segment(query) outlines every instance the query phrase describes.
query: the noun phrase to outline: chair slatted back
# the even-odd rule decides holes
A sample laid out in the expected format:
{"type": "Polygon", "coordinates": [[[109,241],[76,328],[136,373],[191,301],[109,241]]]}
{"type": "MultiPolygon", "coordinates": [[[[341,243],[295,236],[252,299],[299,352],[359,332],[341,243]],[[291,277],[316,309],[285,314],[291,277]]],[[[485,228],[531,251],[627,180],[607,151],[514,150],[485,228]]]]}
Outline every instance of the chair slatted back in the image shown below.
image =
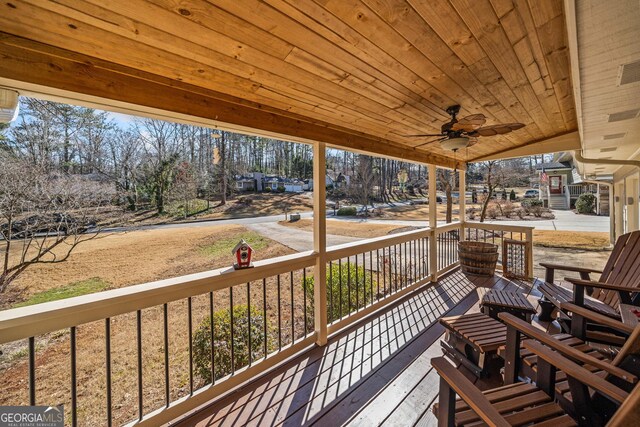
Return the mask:
{"type": "MultiPolygon", "coordinates": [[[[605,283],[618,285],[640,290],[640,231],[633,231],[619,237],[609,258],[605,266],[599,281],[605,283]]],[[[594,292],[593,297],[612,307],[617,309],[620,302],[618,293],[616,291],[597,289],[594,292]]]]}

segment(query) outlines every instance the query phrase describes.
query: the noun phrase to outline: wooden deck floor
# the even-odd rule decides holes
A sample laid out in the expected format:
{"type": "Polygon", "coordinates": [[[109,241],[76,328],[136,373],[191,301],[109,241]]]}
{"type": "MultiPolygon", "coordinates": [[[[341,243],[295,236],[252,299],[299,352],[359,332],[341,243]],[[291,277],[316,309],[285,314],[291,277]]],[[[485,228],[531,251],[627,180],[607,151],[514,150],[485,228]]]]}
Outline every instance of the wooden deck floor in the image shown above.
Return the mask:
{"type": "Polygon", "coordinates": [[[179,425],[217,426],[248,425],[254,426],[301,425],[336,426],[342,425],[363,426],[422,426],[435,425],[436,420],[430,409],[437,397],[439,377],[430,364],[431,358],[442,355],[439,344],[444,329],[437,321],[439,317],[478,311],[479,296],[485,288],[516,290],[530,295],[531,284],[526,282],[514,282],[498,276],[490,279],[470,279],[457,270],[440,279],[438,284],[409,295],[380,313],[364,320],[337,336],[331,338],[327,346],[310,350],[272,372],[184,419],[179,425]]]}

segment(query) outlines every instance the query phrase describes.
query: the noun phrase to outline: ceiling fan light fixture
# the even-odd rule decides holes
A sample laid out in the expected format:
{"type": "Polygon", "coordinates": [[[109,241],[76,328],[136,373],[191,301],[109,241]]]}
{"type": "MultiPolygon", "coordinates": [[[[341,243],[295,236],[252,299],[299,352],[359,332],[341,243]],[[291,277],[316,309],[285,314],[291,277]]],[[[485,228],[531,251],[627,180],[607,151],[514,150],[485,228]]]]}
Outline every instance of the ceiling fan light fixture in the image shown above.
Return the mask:
{"type": "Polygon", "coordinates": [[[441,142],[441,146],[445,149],[456,151],[462,148],[466,148],[469,144],[469,137],[452,137],[454,138],[447,139],[441,142]]]}

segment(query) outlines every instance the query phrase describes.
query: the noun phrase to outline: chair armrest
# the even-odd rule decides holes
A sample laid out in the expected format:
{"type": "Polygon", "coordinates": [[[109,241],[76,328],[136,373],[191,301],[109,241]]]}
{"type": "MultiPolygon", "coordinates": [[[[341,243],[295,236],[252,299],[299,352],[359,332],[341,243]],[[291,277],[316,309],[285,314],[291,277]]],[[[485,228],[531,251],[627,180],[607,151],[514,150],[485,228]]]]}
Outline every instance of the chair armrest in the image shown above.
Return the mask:
{"type": "Polygon", "coordinates": [[[540,265],[544,267],[546,271],[545,274],[545,281],[549,283],[554,283],[555,270],[560,270],[567,271],[578,272],[581,278],[581,279],[590,280],[589,273],[601,273],[601,271],[589,268],[556,264],[548,263],[540,263],[540,265]]]}
{"type": "Polygon", "coordinates": [[[570,346],[565,344],[542,331],[534,327],[530,324],[506,312],[498,313],[499,318],[504,321],[508,328],[513,327],[528,337],[536,340],[557,351],[566,357],[593,366],[621,379],[633,384],[637,383],[638,379],[636,376],[622,369],[580,351],[570,346]]]}
{"type": "Polygon", "coordinates": [[[526,340],[524,343],[525,348],[531,351],[539,357],[551,365],[564,372],[567,376],[575,379],[581,383],[594,389],[615,402],[622,403],[628,396],[627,392],[612,384],[601,377],[592,373],[568,359],[564,357],[557,352],[533,340],[526,340]]]}
{"type": "Polygon", "coordinates": [[[431,364],[436,370],[440,376],[457,395],[468,404],[471,409],[485,422],[490,425],[494,425],[497,427],[510,427],[510,425],[481,391],[443,357],[433,358],[431,364]]]}
{"type": "Polygon", "coordinates": [[[597,288],[610,290],[631,293],[639,290],[633,288],[596,281],[585,280],[567,277],[564,277],[566,281],[579,286],[593,287],[597,288]]]}
{"type": "Polygon", "coordinates": [[[588,320],[602,325],[607,326],[624,333],[629,334],[633,333],[634,328],[608,316],[603,315],[584,307],[582,307],[572,303],[565,302],[560,305],[562,309],[573,313],[583,317],[588,320]]]}
{"type": "Polygon", "coordinates": [[[576,272],[591,273],[602,273],[602,271],[600,270],[590,268],[573,266],[557,264],[547,263],[543,262],[538,264],[547,269],[559,270],[576,272]]]}

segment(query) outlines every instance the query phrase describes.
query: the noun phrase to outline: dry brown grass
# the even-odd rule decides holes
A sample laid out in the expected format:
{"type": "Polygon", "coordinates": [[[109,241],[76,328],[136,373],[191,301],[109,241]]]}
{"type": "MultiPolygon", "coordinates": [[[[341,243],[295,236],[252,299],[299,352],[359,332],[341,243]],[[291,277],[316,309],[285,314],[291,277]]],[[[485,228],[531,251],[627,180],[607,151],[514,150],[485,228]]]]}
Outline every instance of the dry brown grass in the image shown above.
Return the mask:
{"type": "MultiPolygon", "coordinates": [[[[359,223],[351,221],[327,220],[327,234],[353,237],[366,238],[385,236],[392,233],[392,232],[406,227],[397,225],[390,225],[366,223],[359,223]]],[[[280,221],[278,224],[307,231],[313,231],[313,219],[302,219],[294,222],[284,221],[280,221]]]]}
{"type": "MultiPolygon", "coordinates": [[[[114,288],[206,270],[231,264],[226,250],[207,250],[221,241],[234,239],[248,232],[245,227],[234,225],[141,231],[110,235],[105,238],[85,243],[67,262],[55,265],[39,265],[28,271],[12,288],[25,290],[16,294],[19,300],[33,293],[79,280],[95,277],[104,278],[114,288]]],[[[104,321],[78,326],[78,392],[80,425],[102,425],[105,419],[105,342],[104,321]]],[[[112,319],[111,341],[114,423],[122,424],[135,418],[137,405],[135,312],[112,319]]],[[[70,406],[69,365],[69,331],[65,330],[36,338],[37,394],[39,404],[65,404],[68,418],[70,406]]],[[[142,311],[143,326],[144,406],[146,412],[161,407],[164,401],[164,372],[162,307],[154,307],[142,311]]],[[[182,300],[168,304],[169,321],[170,385],[172,401],[189,393],[187,301],[182,300]]],[[[0,404],[28,404],[26,341],[1,348],[4,353],[0,359],[0,380],[3,385],[0,404]]],[[[283,279],[281,300],[284,343],[290,342],[292,325],[298,338],[304,334],[302,271],[294,273],[294,286],[283,279]],[[294,299],[295,317],[291,319],[290,298],[294,299]]],[[[262,283],[252,283],[250,290],[252,304],[260,305],[266,297],[269,321],[275,325],[278,305],[275,277],[266,282],[267,292],[263,294],[262,283]]],[[[209,313],[208,294],[193,297],[193,330],[209,313]]],[[[291,253],[291,249],[267,239],[267,245],[258,252],[257,258],[264,259],[291,253]]],[[[215,293],[215,310],[229,307],[229,290],[215,293]]],[[[247,303],[247,285],[234,286],[234,304],[247,303]]],[[[200,384],[196,377],[196,387],[200,384]]]]}
{"type": "MultiPolygon", "coordinates": [[[[383,219],[404,220],[429,221],[429,205],[421,205],[405,205],[388,208],[383,209],[383,219]]],[[[437,220],[446,220],[446,203],[437,204],[437,220]]],[[[454,204],[452,208],[452,220],[456,222],[459,218],[459,205],[454,204]]]]}
{"type": "Polygon", "coordinates": [[[533,241],[535,246],[576,249],[593,250],[604,250],[610,247],[609,233],[605,232],[590,232],[568,231],[540,230],[533,230],[533,241]]]}
{"type": "MultiPolygon", "coordinates": [[[[1,306],[5,308],[15,302],[23,300],[36,293],[66,284],[91,278],[98,277],[108,282],[112,289],[216,268],[231,264],[231,256],[225,252],[214,257],[200,249],[218,241],[228,239],[249,232],[245,227],[238,225],[212,225],[204,226],[137,231],[110,234],[105,237],[85,242],[79,245],[68,260],[59,264],[41,264],[31,267],[10,286],[8,294],[4,296],[1,306]]],[[[290,253],[290,249],[273,241],[269,241],[268,249],[260,251],[256,254],[256,259],[265,259],[290,253]]]]}
{"type": "Polygon", "coordinates": [[[313,210],[313,199],[308,195],[312,193],[247,193],[235,196],[227,201],[226,205],[220,206],[212,207],[209,212],[192,217],[191,219],[209,219],[280,215],[284,215],[285,208],[289,212],[299,212],[313,210]]]}

